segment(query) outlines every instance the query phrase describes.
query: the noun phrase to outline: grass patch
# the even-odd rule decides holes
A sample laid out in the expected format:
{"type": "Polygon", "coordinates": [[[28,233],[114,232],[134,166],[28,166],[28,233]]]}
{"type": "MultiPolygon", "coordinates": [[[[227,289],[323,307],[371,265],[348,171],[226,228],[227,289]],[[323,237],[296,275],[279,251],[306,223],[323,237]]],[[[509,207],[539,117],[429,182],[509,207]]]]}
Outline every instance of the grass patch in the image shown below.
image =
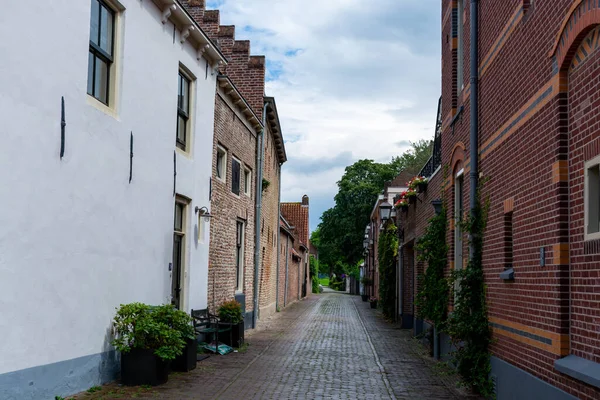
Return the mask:
{"type": "Polygon", "coordinates": [[[329,286],[329,278],[323,278],[319,279],[319,284],[323,286],[329,286]]]}
{"type": "Polygon", "coordinates": [[[87,391],[89,393],[94,393],[102,390],[103,389],[99,386],[94,386],[90,387],[87,391]]]}
{"type": "Polygon", "coordinates": [[[249,342],[245,341],[244,342],[238,349],[238,353],[244,353],[248,350],[249,344],[249,342]]]}

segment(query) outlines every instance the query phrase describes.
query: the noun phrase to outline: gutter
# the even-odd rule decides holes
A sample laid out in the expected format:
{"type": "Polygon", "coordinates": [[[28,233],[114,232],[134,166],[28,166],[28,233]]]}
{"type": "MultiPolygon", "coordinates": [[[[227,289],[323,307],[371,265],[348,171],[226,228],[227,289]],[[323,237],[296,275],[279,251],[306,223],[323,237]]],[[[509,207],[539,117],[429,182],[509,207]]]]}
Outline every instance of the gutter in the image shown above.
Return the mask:
{"type": "MultiPolygon", "coordinates": [[[[280,239],[281,233],[279,229],[277,229],[277,248],[276,255],[277,253],[276,268],[276,310],[279,310],[279,277],[280,259],[279,255],[280,247],[280,239]]],[[[281,222],[281,209],[280,205],[281,201],[281,164],[279,164],[278,183],[278,212],[277,227],[279,228],[281,222]]]]}
{"type": "Polygon", "coordinates": [[[284,307],[285,309],[287,303],[288,285],[288,275],[289,255],[289,237],[287,237],[286,240],[286,265],[285,282],[284,303],[284,307]]]}
{"type": "MultiPolygon", "coordinates": [[[[471,166],[470,175],[470,212],[472,217],[478,201],[476,197],[478,186],[479,169],[478,171],[479,157],[478,141],[479,135],[478,125],[479,121],[478,114],[478,100],[479,90],[478,85],[479,73],[478,69],[479,57],[479,51],[478,44],[479,40],[478,23],[478,0],[471,0],[470,21],[471,34],[470,39],[470,83],[471,87],[470,114],[470,162],[471,166]]],[[[471,245],[470,257],[472,260],[473,254],[473,250],[471,245]]]]}
{"type": "Polygon", "coordinates": [[[256,329],[259,309],[259,282],[260,260],[261,232],[262,191],[263,165],[262,161],[264,157],[264,140],[266,120],[266,112],[267,104],[264,105],[262,120],[263,120],[263,127],[261,132],[258,137],[258,145],[256,157],[256,171],[257,169],[256,187],[255,226],[255,231],[254,278],[254,296],[253,303],[254,307],[253,316],[252,327],[256,329]]]}

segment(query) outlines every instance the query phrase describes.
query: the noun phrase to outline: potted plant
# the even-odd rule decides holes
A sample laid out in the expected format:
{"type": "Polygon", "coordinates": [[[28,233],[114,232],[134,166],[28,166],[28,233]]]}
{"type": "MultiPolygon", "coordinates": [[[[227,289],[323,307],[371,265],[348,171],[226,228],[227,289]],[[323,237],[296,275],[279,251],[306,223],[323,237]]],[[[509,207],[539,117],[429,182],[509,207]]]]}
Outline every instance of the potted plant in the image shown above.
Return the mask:
{"type": "Polygon", "coordinates": [[[185,343],[182,353],[175,358],[171,364],[171,370],[181,372],[188,372],[196,368],[196,362],[197,344],[196,337],[191,318],[185,311],[177,310],[173,305],[161,305],[163,306],[152,307],[152,313],[156,320],[164,323],[178,331],[181,335],[185,343]]]}
{"type": "Polygon", "coordinates": [[[409,183],[409,188],[410,188],[417,191],[418,193],[422,193],[426,191],[428,183],[428,178],[421,176],[415,176],[409,183]]]}
{"type": "Polygon", "coordinates": [[[378,299],[375,297],[370,297],[369,302],[370,302],[370,306],[372,309],[376,309],[377,307],[378,299]]]}
{"type": "MultiPolygon", "coordinates": [[[[372,280],[371,278],[367,276],[363,276],[361,279],[361,283],[366,287],[366,286],[370,286],[372,284],[372,280]]],[[[367,294],[362,294],[361,297],[362,301],[366,302],[369,298],[369,295],[367,294]]]]}
{"type": "Polygon", "coordinates": [[[410,204],[412,204],[416,203],[417,198],[418,194],[414,189],[410,189],[406,191],[404,197],[407,199],[410,204]]]}
{"type": "Polygon", "coordinates": [[[396,202],[395,206],[397,209],[401,209],[403,212],[407,212],[409,207],[409,205],[408,200],[404,197],[402,197],[396,202]]]}
{"type": "Polygon", "coordinates": [[[156,385],[164,383],[168,380],[169,362],[182,353],[185,343],[181,333],[158,318],[149,305],[138,303],[131,303],[119,307],[113,321],[113,326],[116,338],[111,342],[121,354],[121,382],[126,385],[156,385]]]}
{"type": "Polygon", "coordinates": [[[231,336],[229,332],[224,332],[220,339],[226,344],[232,347],[240,348],[244,341],[244,321],[242,313],[242,307],[240,303],[234,300],[232,300],[224,303],[219,307],[218,312],[219,321],[227,323],[232,325],[231,336]]]}

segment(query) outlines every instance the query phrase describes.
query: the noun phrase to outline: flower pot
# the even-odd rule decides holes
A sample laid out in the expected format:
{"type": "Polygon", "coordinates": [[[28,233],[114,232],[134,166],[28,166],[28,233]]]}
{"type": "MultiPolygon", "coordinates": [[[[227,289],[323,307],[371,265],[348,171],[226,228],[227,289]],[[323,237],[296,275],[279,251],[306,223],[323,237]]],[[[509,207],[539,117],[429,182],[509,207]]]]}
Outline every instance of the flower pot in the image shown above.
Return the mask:
{"type": "Polygon", "coordinates": [[[416,204],[417,198],[416,196],[410,196],[409,198],[408,196],[409,203],[412,204],[416,204]]]}
{"type": "Polygon", "coordinates": [[[424,193],[426,191],[428,183],[427,182],[417,183],[417,192],[420,193],[424,193]]]}
{"type": "Polygon", "coordinates": [[[171,370],[179,372],[188,372],[196,368],[196,359],[197,349],[198,345],[196,339],[186,339],[186,345],[183,350],[183,353],[174,360],[171,364],[171,370]]]}
{"type": "Polygon", "coordinates": [[[368,295],[361,295],[361,298],[363,302],[367,302],[369,297],[368,295]]]}
{"type": "Polygon", "coordinates": [[[238,348],[244,343],[244,321],[242,321],[237,324],[231,326],[231,332],[229,331],[223,332],[219,334],[219,341],[231,347],[238,348]]]}
{"type": "Polygon", "coordinates": [[[401,210],[406,213],[407,211],[408,213],[409,206],[407,205],[403,205],[402,207],[401,205],[401,210]]]}
{"type": "Polygon", "coordinates": [[[122,384],[130,386],[147,385],[155,386],[166,383],[168,379],[169,363],[156,356],[152,350],[135,348],[128,352],[121,354],[121,380],[122,384]]]}
{"type": "Polygon", "coordinates": [[[376,309],[377,307],[377,303],[379,302],[375,301],[371,301],[370,303],[370,307],[373,309],[376,309]]]}

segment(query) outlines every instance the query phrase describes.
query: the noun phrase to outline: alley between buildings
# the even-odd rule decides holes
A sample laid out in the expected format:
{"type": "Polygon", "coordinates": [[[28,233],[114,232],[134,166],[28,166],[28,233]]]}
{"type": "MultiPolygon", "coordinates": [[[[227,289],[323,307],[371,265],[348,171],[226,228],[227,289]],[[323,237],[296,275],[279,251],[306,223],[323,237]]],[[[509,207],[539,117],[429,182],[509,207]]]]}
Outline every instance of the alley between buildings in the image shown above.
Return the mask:
{"type": "Polygon", "coordinates": [[[187,399],[461,399],[466,397],[465,392],[457,388],[455,379],[442,372],[431,359],[423,355],[410,330],[402,330],[396,325],[385,322],[380,314],[357,296],[329,292],[313,296],[294,304],[265,323],[263,327],[246,338],[249,345],[245,351],[224,356],[213,356],[199,363],[196,369],[190,373],[173,375],[166,385],[153,388],[126,388],[113,384],[102,387],[101,391],[92,394],[86,393],[75,399],[99,399],[126,398],[182,400],[187,399]]]}

